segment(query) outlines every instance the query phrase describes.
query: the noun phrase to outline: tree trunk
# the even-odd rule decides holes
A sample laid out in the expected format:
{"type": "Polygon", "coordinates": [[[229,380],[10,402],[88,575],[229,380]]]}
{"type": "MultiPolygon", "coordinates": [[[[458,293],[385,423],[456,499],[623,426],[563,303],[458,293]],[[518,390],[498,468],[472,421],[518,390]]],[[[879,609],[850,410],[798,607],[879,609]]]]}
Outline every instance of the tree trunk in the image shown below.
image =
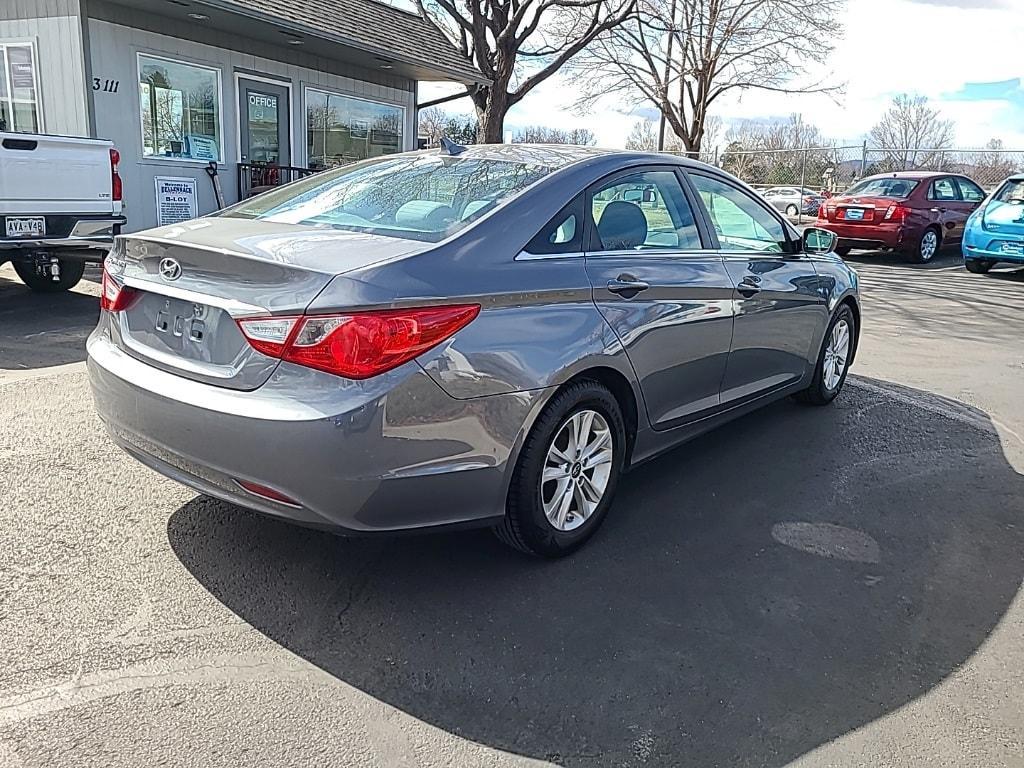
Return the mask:
{"type": "Polygon", "coordinates": [[[489,144],[502,143],[504,139],[504,121],[509,105],[507,93],[501,88],[481,89],[480,97],[474,97],[478,120],[478,127],[477,142],[489,144]]]}

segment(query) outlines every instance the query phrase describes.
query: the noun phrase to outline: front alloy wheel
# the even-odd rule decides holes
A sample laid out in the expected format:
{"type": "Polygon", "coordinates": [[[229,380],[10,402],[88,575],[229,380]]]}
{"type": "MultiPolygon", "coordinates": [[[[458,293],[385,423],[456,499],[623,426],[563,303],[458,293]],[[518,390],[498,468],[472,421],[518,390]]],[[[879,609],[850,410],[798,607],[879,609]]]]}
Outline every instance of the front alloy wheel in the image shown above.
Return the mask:
{"type": "Polygon", "coordinates": [[[803,402],[816,405],[824,405],[832,402],[840,392],[845,381],[854,351],[856,322],[852,309],[844,303],[838,308],[827,329],[811,383],[806,390],[797,393],[796,398],[803,402]]]}

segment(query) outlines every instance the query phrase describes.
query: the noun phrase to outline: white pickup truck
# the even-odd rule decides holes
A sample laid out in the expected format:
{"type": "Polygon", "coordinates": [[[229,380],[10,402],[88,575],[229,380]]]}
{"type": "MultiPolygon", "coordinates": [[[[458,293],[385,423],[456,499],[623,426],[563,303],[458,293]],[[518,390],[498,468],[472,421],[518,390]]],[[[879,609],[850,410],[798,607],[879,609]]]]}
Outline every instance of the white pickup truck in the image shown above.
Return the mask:
{"type": "Polygon", "coordinates": [[[126,219],[122,214],[122,186],[118,171],[119,154],[110,141],[93,139],[22,133],[0,132],[0,265],[10,260],[19,277],[33,290],[45,292],[67,291],[81,279],[86,261],[102,261],[126,219]]]}

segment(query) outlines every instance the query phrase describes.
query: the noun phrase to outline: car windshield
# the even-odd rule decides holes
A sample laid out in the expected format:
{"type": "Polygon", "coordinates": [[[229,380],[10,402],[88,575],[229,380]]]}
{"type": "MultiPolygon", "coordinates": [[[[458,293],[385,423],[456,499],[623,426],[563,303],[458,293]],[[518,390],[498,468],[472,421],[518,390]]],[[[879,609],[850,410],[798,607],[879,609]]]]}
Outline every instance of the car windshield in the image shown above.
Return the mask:
{"type": "Polygon", "coordinates": [[[433,242],[440,241],[479,218],[505,200],[518,194],[553,170],[549,165],[494,159],[463,158],[433,155],[409,155],[367,162],[318,174],[243,202],[222,212],[221,216],[335,228],[433,242]]]}
{"type": "Polygon", "coordinates": [[[1024,180],[1013,180],[1007,182],[993,197],[993,201],[1001,203],[1019,204],[1024,206],[1024,180]]]}
{"type": "Polygon", "coordinates": [[[891,177],[865,179],[848,190],[847,195],[856,195],[895,198],[901,199],[908,197],[919,182],[917,180],[891,177]]]}

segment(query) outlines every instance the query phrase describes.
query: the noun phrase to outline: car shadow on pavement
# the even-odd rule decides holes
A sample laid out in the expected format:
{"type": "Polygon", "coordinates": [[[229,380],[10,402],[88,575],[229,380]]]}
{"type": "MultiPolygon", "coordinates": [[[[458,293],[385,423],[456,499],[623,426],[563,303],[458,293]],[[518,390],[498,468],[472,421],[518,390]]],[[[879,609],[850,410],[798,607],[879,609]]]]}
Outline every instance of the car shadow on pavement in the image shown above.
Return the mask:
{"type": "MultiPolygon", "coordinates": [[[[86,357],[85,340],[96,326],[99,314],[98,298],[83,291],[73,291],[49,294],[31,292],[10,270],[0,277],[0,370],[29,370],[83,361],[86,357]]],[[[98,270],[91,265],[87,268],[86,279],[94,277],[98,284],[100,277],[98,270]]]]}
{"type": "Polygon", "coordinates": [[[1008,464],[996,433],[985,415],[953,401],[879,382],[854,380],[831,408],[815,409],[784,401],[704,436],[628,474],[606,524],[588,546],[561,562],[527,559],[505,549],[485,531],[399,538],[344,539],[283,524],[211,499],[197,498],[178,509],[168,522],[169,542],[185,567],[221,602],[271,639],[353,687],[446,731],[503,750],[565,764],[778,766],[892,711],[936,686],[979,648],[1006,610],[1024,575],[1023,477],[1008,464]]]}
{"type": "Polygon", "coordinates": [[[902,253],[891,251],[870,251],[856,250],[842,258],[855,266],[859,264],[873,264],[893,266],[902,266],[918,270],[928,271],[958,266],[963,267],[963,260],[958,245],[942,246],[929,263],[918,263],[902,253]]]}

